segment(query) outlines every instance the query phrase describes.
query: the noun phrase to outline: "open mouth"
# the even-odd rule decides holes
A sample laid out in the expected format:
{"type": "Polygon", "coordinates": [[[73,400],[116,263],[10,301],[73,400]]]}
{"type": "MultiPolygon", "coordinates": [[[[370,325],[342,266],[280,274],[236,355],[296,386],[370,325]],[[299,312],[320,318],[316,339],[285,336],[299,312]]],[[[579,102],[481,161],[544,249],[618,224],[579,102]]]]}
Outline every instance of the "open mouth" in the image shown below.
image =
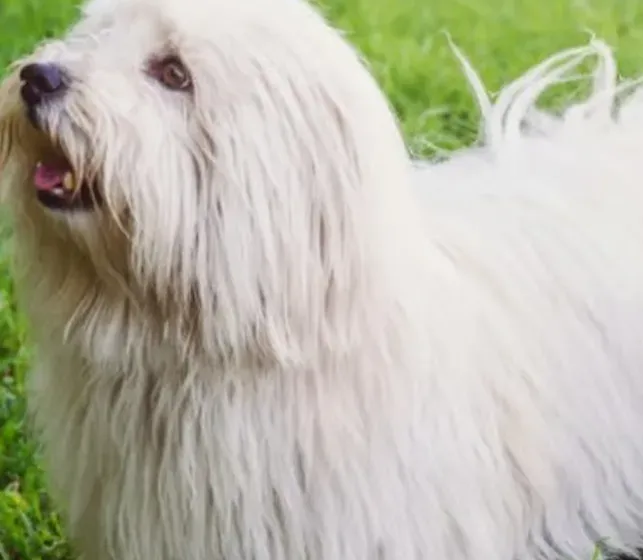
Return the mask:
{"type": "Polygon", "coordinates": [[[89,184],[84,180],[77,178],[70,164],[63,156],[42,159],[36,165],[33,176],[33,182],[38,200],[46,207],[52,210],[64,211],[71,210],[90,210],[100,202],[98,198],[98,191],[93,184],[89,184]]]}

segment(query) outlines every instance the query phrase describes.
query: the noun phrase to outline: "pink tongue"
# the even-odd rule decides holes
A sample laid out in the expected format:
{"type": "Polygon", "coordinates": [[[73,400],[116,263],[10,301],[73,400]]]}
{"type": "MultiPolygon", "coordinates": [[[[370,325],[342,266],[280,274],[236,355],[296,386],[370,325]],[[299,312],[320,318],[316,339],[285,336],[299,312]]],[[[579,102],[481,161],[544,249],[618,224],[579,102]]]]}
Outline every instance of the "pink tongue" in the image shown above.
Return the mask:
{"type": "Polygon", "coordinates": [[[64,176],[67,170],[51,165],[41,164],[35,169],[34,180],[34,184],[37,189],[43,191],[49,191],[62,184],[64,176]]]}

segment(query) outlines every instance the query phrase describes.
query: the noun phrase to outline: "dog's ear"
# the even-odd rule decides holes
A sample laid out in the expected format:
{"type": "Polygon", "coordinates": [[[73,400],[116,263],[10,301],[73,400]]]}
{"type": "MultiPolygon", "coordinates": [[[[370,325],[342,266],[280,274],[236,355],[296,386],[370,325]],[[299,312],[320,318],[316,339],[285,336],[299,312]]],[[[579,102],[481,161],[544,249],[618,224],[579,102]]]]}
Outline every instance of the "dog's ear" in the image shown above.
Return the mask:
{"type": "Polygon", "coordinates": [[[299,337],[306,331],[313,340],[312,324],[321,322],[327,296],[347,272],[351,260],[347,254],[358,250],[358,244],[350,238],[349,208],[356,204],[350,201],[359,189],[359,165],[348,125],[341,110],[323,92],[299,91],[273,77],[247,98],[201,100],[199,122],[202,138],[198,143],[202,148],[199,164],[201,210],[209,209],[206,219],[209,231],[200,234],[197,251],[209,265],[208,283],[199,282],[197,288],[201,300],[208,299],[216,289],[216,322],[222,335],[232,339],[227,346],[234,348],[245,346],[237,338],[251,336],[254,340],[247,343],[263,354],[279,361],[299,361],[304,353],[299,337]]]}
{"type": "MultiPolygon", "coordinates": [[[[364,273],[374,268],[367,262],[378,249],[378,213],[393,211],[382,198],[407,164],[406,153],[394,119],[379,89],[354,57],[317,72],[305,61],[287,61],[279,68],[265,58],[255,59],[245,69],[242,62],[235,61],[233,79],[227,71],[216,79],[196,72],[196,124],[200,129],[199,175],[202,179],[199,208],[208,210],[208,233],[200,236],[198,253],[210,264],[209,290],[216,289],[218,318],[244,333],[259,333],[274,354],[296,360],[315,351],[303,343],[351,344],[351,311],[366,297],[364,273]]],[[[208,65],[209,70],[230,67],[219,61],[208,65]]]]}

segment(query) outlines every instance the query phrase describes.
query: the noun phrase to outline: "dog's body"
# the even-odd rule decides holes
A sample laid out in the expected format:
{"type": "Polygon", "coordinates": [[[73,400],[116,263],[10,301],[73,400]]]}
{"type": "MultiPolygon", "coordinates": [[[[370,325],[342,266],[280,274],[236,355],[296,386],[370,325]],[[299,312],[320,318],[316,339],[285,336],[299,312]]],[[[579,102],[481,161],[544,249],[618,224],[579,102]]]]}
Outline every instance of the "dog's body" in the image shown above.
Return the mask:
{"type": "Polygon", "coordinates": [[[562,72],[552,63],[508,88],[493,107],[484,106],[487,146],[436,166],[412,167],[388,104],[352,50],[306,6],[294,0],[161,0],[95,0],[65,42],[45,45],[28,60],[62,66],[65,90],[50,66],[35,79],[23,71],[21,93],[17,71],[6,80],[0,95],[0,159],[15,222],[18,283],[38,349],[30,382],[30,404],[45,447],[46,464],[72,536],[85,560],[525,560],[588,557],[599,538],[625,551],[641,544],[643,531],[643,207],[643,104],[632,96],[616,118],[610,55],[597,45],[559,58],[571,68],[592,52],[600,58],[597,91],[590,102],[538,127],[520,128],[538,90],[556,81],[562,72]],[[62,190],[50,191],[41,176],[34,197],[32,167],[52,149],[52,139],[77,176],[80,192],[98,192],[103,203],[72,212],[52,205],[72,204],[62,190]],[[190,89],[170,62],[157,75],[150,69],[170,43],[191,71],[190,89]]]}

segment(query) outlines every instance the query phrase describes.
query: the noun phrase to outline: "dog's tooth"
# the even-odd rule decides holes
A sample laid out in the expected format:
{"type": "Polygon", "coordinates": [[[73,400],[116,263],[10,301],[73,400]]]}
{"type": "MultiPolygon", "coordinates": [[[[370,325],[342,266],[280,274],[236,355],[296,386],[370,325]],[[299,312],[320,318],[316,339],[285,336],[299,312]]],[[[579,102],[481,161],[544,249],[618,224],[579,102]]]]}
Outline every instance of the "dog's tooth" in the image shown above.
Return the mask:
{"type": "Polygon", "coordinates": [[[75,183],[73,174],[71,171],[67,171],[64,176],[63,179],[63,185],[65,190],[68,191],[74,191],[75,189],[75,183]]]}

